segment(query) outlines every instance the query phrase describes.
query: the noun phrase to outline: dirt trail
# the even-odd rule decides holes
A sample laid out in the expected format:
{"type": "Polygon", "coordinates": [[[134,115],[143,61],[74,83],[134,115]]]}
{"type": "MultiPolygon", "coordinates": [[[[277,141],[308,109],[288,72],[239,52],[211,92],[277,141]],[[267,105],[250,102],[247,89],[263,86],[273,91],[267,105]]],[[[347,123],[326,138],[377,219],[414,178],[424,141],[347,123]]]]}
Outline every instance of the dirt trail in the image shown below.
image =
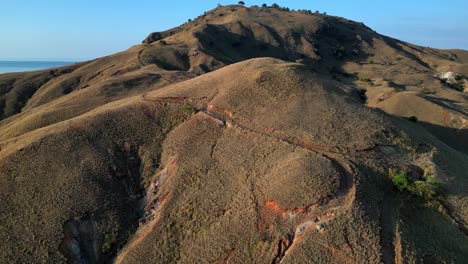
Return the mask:
{"type": "Polygon", "coordinates": [[[241,125],[238,120],[234,120],[234,111],[207,103],[208,97],[167,97],[149,98],[145,93],[141,100],[157,103],[174,103],[183,105],[190,104],[197,112],[208,116],[227,128],[231,128],[238,129],[247,133],[252,133],[259,136],[268,138],[276,142],[280,142],[312,152],[325,158],[331,161],[340,174],[340,187],[334,197],[324,197],[320,199],[315,203],[303,208],[298,208],[290,210],[282,208],[276,201],[267,199],[264,195],[262,195],[265,202],[264,209],[275,212],[283,218],[293,218],[297,220],[294,230],[278,242],[276,253],[273,257],[272,263],[281,263],[284,257],[291,251],[301,238],[305,232],[309,231],[313,228],[319,232],[323,231],[323,224],[332,220],[342,214],[346,213],[351,207],[354,201],[355,195],[355,171],[352,163],[346,159],[342,153],[335,152],[323,145],[314,142],[302,140],[270,128],[261,129],[246,125],[250,122],[244,119],[241,125]],[[316,213],[317,209],[321,209],[320,213],[316,213]]]}

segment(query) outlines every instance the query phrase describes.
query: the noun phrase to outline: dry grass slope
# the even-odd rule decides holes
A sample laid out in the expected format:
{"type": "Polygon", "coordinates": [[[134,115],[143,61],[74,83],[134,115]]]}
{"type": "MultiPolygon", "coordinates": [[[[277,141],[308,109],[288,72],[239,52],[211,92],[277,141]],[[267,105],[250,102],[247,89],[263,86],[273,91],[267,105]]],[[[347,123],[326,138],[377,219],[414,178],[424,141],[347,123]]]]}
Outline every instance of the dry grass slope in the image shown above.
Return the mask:
{"type": "Polygon", "coordinates": [[[467,51],[422,48],[380,35],[360,23],[326,15],[283,11],[272,8],[224,6],[171,30],[151,34],[143,43],[118,54],[62,68],[26,73],[0,75],[0,242],[0,263],[79,263],[83,262],[152,263],[459,263],[468,258],[468,177],[466,93],[454,90],[435,77],[438,73],[452,71],[468,77],[467,51]],[[409,169],[418,180],[432,175],[443,182],[444,195],[430,202],[395,191],[388,169],[409,169]]]}

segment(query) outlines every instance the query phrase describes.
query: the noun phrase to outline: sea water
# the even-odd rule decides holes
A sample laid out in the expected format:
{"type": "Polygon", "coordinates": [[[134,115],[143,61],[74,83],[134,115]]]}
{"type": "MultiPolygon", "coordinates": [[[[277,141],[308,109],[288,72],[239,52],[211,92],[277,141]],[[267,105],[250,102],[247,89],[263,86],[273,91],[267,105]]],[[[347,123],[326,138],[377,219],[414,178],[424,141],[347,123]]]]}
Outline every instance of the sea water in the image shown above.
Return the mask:
{"type": "Polygon", "coordinates": [[[0,74],[4,73],[17,72],[32,71],[50,68],[58,67],[68,65],[73,63],[75,62],[53,61],[0,61],[0,74]]]}

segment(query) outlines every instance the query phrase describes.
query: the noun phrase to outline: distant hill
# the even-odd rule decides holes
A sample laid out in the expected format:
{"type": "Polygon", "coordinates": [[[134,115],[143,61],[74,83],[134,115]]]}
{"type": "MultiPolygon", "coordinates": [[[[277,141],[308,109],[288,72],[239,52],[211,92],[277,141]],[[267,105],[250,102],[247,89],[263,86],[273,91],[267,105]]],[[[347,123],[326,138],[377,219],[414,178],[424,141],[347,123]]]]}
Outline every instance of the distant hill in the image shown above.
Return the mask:
{"type": "Polygon", "coordinates": [[[468,50],[441,50],[413,45],[377,33],[363,24],[342,18],[302,11],[290,11],[280,8],[231,5],[218,7],[176,28],[150,34],[142,43],[117,54],[68,66],[38,71],[0,75],[0,240],[0,262],[108,263],[461,263],[468,258],[468,100],[466,78],[468,74],[468,50]]]}

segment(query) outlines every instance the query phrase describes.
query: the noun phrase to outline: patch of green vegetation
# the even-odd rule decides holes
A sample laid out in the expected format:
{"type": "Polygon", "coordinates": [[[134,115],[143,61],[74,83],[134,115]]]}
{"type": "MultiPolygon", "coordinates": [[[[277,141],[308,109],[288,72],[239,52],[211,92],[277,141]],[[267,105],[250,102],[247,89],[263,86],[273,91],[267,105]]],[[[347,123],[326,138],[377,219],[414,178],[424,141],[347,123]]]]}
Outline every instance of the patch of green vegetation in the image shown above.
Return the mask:
{"type": "Polygon", "coordinates": [[[164,46],[167,45],[168,45],[166,41],[165,40],[161,40],[160,39],[159,44],[164,46]]]}
{"type": "Polygon", "coordinates": [[[189,114],[190,115],[194,114],[196,111],[197,110],[193,107],[189,105],[181,107],[181,110],[185,113],[189,114]]]}
{"type": "Polygon", "coordinates": [[[449,84],[449,87],[455,90],[462,92],[464,91],[464,85],[462,84],[455,83],[457,84],[449,84]]]}
{"type": "Polygon", "coordinates": [[[112,228],[109,232],[104,234],[103,238],[102,247],[102,253],[106,255],[111,254],[116,243],[117,242],[118,232],[117,228],[112,228]]]}
{"type": "Polygon", "coordinates": [[[407,118],[409,119],[408,120],[412,122],[418,122],[418,118],[415,116],[411,116],[407,118]]]}
{"type": "Polygon", "coordinates": [[[346,56],[347,52],[344,46],[340,46],[335,48],[334,53],[333,53],[336,59],[341,60],[346,56]]]}
{"type": "Polygon", "coordinates": [[[367,78],[359,78],[359,81],[368,83],[372,83],[373,81],[371,79],[367,78]]]}
{"type": "Polygon", "coordinates": [[[455,80],[459,81],[463,79],[463,76],[459,74],[456,74],[454,78],[455,78],[455,80]]]}
{"type": "Polygon", "coordinates": [[[422,88],[421,91],[423,94],[433,94],[436,93],[426,88],[422,88]]]}
{"type": "Polygon", "coordinates": [[[435,198],[440,195],[442,191],[441,187],[442,183],[433,176],[428,176],[423,180],[418,180],[414,181],[408,174],[405,170],[396,171],[391,169],[389,173],[395,187],[401,192],[407,192],[413,195],[421,197],[427,200],[431,200],[435,198]]]}

